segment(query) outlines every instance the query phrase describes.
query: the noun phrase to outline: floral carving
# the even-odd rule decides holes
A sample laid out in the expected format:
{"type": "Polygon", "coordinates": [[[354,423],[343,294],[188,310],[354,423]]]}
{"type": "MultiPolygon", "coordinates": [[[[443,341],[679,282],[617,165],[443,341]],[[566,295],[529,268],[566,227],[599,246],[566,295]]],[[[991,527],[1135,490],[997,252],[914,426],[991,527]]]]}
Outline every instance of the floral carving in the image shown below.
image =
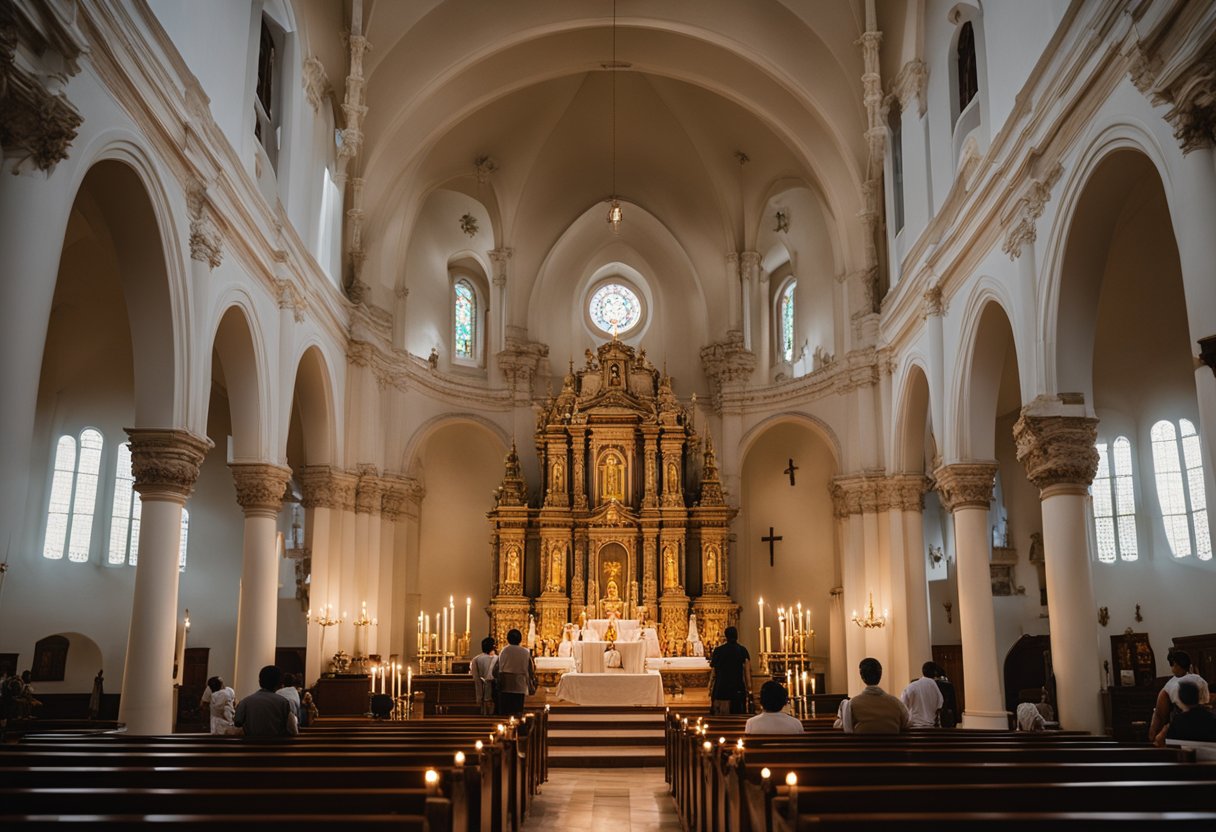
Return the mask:
{"type": "Polygon", "coordinates": [[[971,463],[956,463],[940,467],[934,473],[937,489],[945,508],[952,512],[962,508],[988,508],[992,499],[996,473],[998,467],[996,462],[973,462],[971,463]]]}
{"type": "Polygon", "coordinates": [[[1095,447],[1098,419],[1085,416],[1053,415],[1035,415],[1037,400],[1025,408],[1013,429],[1017,458],[1026,468],[1028,479],[1041,490],[1056,485],[1074,485],[1084,489],[1089,486],[1097,470],[1099,458],[1095,447]]]}
{"type": "Polygon", "coordinates": [[[285,489],[292,476],[292,469],[267,463],[232,463],[228,466],[232,472],[237,494],[237,501],[247,514],[277,514],[282,505],[285,489]]]}
{"type": "Polygon", "coordinates": [[[173,498],[184,502],[192,493],[203,459],[214,446],[209,438],[197,436],[185,430],[128,428],[131,450],[135,490],[145,497],[157,496],[173,498]]]}

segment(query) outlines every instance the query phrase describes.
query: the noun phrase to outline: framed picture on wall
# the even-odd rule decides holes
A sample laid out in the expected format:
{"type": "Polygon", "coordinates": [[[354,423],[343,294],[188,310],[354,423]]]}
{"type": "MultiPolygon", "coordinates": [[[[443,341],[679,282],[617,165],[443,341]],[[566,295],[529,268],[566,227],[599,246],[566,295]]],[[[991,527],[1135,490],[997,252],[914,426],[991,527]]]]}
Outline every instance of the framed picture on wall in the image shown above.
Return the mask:
{"type": "Polygon", "coordinates": [[[46,637],[36,643],[31,671],[31,681],[63,681],[65,677],[66,663],[69,641],[66,637],[56,635],[46,637]]]}

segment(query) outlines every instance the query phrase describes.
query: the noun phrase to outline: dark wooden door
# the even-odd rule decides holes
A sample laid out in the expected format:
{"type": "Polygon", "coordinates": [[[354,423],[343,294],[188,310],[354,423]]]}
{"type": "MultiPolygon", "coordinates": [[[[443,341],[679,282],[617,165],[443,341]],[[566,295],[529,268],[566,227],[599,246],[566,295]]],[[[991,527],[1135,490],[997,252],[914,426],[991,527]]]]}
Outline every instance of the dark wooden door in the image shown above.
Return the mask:
{"type": "Polygon", "coordinates": [[[276,647],[275,664],[284,674],[293,674],[297,686],[305,686],[304,674],[305,670],[305,661],[306,647],[276,647]]]}
{"type": "Polygon", "coordinates": [[[944,671],[954,687],[959,712],[958,717],[960,721],[965,708],[964,685],[964,672],[962,650],[961,645],[932,645],[933,660],[944,671]]]}
{"type": "Polygon", "coordinates": [[[1054,706],[1055,700],[1052,674],[1050,636],[1023,634],[1005,656],[1004,669],[1005,706],[1008,711],[1016,713],[1017,706],[1023,697],[1028,701],[1039,702],[1042,689],[1048,689],[1048,702],[1054,706]]]}
{"type": "Polygon", "coordinates": [[[189,729],[198,730],[198,726],[209,725],[209,717],[201,711],[200,700],[208,678],[209,654],[209,647],[187,647],[185,651],[181,685],[178,696],[178,730],[189,729]]]}

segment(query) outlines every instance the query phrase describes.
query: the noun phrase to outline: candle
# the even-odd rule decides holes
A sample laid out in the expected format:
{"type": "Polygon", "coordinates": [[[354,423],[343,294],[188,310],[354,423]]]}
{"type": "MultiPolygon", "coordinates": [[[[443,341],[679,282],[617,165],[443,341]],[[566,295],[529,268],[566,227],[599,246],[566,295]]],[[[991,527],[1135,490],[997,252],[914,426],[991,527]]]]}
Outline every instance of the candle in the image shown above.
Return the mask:
{"type": "Polygon", "coordinates": [[[772,652],[771,635],[771,627],[766,627],[764,630],[765,644],[765,648],[766,652],[772,652]]]}
{"type": "Polygon", "coordinates": [[[816,686],[816,679],[812,676],[810,680],[811,686],[811,694],[815,696],[816,686]]]}
{"type": "Polygon", "coordinates": [[[449,650],[454,653],[455,651],[455,617],[454,596],[449,596],[449,621],[448,640],[445,644],[445,652],[449,650]]]}
{"type": "Polygon", "coordinates": [[[406,689],[407,695],[407,699],[412,699],[412,666],[407,666],[407,685],[406,689]]]}
{"type": "Polygon", "coordinates": [[[470,633],[471,617],[471,598],[466,596],[466,621],[465,634],[467,637],[470,633]]]}
{"type": "Polygon", "coordinates": [[[801,695],[806,697],[807,691],[807,672],[803,670],[802,674],[801,691],[801,695]]]}

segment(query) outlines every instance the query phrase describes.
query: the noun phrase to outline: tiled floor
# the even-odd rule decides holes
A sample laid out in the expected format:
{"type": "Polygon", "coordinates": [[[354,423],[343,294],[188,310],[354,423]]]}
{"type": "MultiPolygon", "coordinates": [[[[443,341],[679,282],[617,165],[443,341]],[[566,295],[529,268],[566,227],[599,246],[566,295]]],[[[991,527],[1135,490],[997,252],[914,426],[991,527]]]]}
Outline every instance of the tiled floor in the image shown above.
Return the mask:
{"type": "Polygon", "coordinates": [[[680,830],[681,826],[661,768],[641,768],[575,769],[549,769],[549,779],[542,787],[541,793],[531,805],[524,829],[530,832],[545,830],[578,830],[582,832],[643,832],[680,830]]]}

